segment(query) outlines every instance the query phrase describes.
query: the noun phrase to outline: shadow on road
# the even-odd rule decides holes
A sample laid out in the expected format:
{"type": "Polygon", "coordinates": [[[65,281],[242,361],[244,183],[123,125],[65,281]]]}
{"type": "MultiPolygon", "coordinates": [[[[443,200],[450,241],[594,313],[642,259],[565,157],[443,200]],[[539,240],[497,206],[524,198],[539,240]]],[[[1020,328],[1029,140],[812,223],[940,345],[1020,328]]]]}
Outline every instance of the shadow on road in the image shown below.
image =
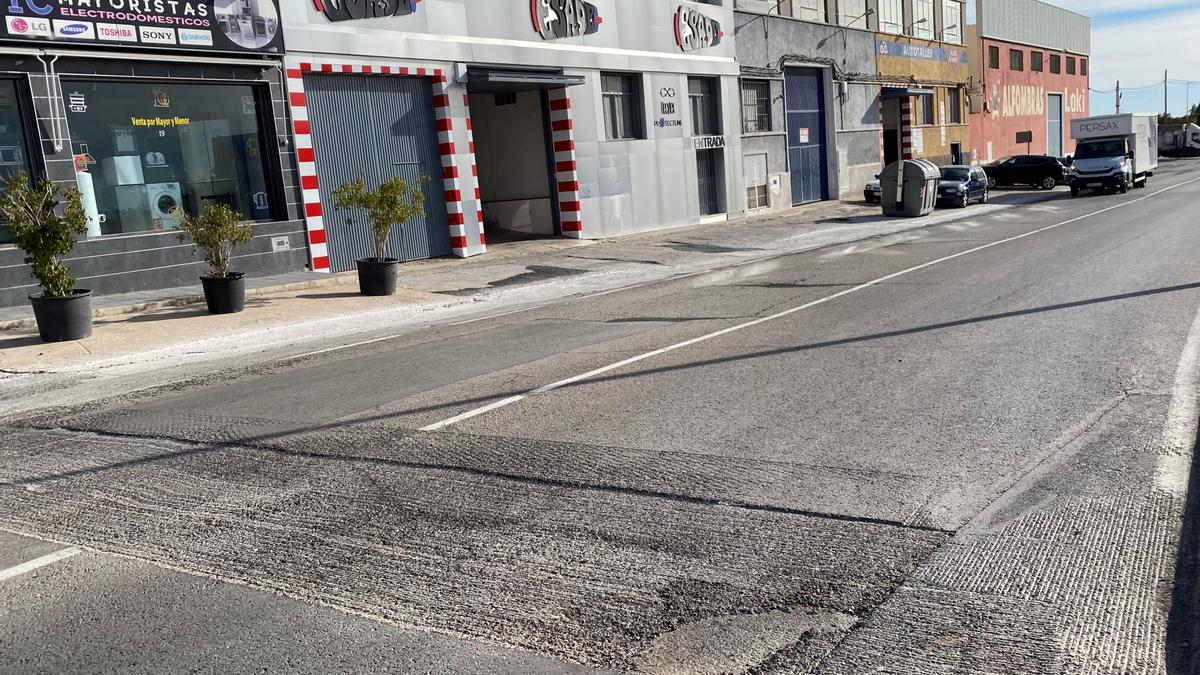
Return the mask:
{"type": "Polygon", "coordinates": [[[1200,442],[1193,453],[1184,517],[1167,629],[1167,675],[1197,675],[1200,671],[1200,459],[1200,442]]]}

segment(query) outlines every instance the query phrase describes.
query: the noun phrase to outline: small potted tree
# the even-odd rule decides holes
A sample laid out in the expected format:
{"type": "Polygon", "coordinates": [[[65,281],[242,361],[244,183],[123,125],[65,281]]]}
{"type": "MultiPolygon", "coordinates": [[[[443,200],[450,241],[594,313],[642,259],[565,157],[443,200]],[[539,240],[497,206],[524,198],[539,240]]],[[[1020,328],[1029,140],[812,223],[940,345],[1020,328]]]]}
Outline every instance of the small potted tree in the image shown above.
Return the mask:
{"type": "Polygon", "coordinates": [[[40,284],[42,293],[29,295],[41,339],[47,342],[58,342],[84,339],[92,334],[91,290],[76,288],[76,280],[62,258],[73,250],[77,239],[86,232],[87,217],[78,191],[74,188],[65,189],[43,177],[35,184],[22,172],[11,179],[0,205],[16,244],[26,255],[24,261],[40,284]]]}
{"type": "MultiPolygon", "coordinates": [[[[369,190],[362,176],[357,179],[343,184],[334,191],[335,207],[345,210],[361,210],[365,215],[373,233],[375,257],[357,260],[357,267],[361,294],[369,296],[390,296],[396,292],[398,259],[388,257],[388,244],[392,228],[396,226],[402,226],[413,218],[425,215],[424,200],[419,184],[410,184],[397,176],[383,182],[376,190],[369,190]]],[[[352,224],[352,216],[347,218],[347,223],[352,224]]]]}
{"type": "Polygon", "coordinates": [[[171,213],[179,229],[179,240],[193,243],[193,254],[197,248],[204,250],[204,259],[210,268],[209,273],[200,277],[208,310],[212,314],[225,314],[241,312],[245,306],[245,273],[229,271],[233,247],[251,241],[253,235],[251,227],[241,222],[241,213],[221,202],[205,202],[199,215],[193,216],[180,208],[175,208],[171,213]]]}

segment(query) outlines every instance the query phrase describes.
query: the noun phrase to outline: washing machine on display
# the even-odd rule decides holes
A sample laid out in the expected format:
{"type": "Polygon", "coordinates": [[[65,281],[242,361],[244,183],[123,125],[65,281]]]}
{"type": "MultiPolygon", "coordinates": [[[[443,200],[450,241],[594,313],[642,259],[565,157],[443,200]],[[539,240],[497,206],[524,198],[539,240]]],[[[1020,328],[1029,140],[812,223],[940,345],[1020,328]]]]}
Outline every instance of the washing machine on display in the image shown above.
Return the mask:
{"type": "Polygon", "coordinates": [[[174,228],[174,221],[170,212],[175,208],[183,206],[182,193],[180,183],[176,182],[146,184],[146,188],[153,226],[157,230],[169,230],[174,228]]]}

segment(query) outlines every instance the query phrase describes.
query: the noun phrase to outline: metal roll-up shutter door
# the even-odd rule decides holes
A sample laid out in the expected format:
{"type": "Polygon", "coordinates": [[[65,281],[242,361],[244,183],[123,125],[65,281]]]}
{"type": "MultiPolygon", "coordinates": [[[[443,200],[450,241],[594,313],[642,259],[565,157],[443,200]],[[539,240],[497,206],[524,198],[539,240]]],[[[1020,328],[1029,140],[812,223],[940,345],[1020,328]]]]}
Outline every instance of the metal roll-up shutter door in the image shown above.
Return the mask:
{"type": "Polygon", "coordinates": [[[423,186],[426,214],[392,230],[388,254],[405,261],[451,254],[451,244],[446,210],[431,85],[426,78],[338,74],[305,76],[305,89],[331,267],[335,272],[354,269],[356,259],[374,256],[373,237],[364,216],[335,208],[332,194],[339,185],[362,175],[371,188],[396,175],[412,182],[426,176],[423,186]]]}
{"type": "Polygon", "coordinates": [[[785,104],[789,167],[792,191],[793,204],[798,205],[828,199],[827,160],[825,143],[826,131],[825,101],[822,70],[811,68],[787,68],[785,72],[785,104]]]}

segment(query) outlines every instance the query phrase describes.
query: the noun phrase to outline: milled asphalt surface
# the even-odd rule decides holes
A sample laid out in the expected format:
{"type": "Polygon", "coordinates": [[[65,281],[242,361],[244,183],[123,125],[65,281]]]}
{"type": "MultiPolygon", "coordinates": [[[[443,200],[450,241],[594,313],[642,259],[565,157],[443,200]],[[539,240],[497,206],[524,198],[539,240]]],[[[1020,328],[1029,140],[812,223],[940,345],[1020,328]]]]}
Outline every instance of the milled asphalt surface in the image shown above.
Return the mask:
{"type": "Polygon", "coordinates": [[[1181,352],[1200,305],[1200,237],[1191,214],[1200,191],[1200,166],[1167,164],[1149,190],[1040,204],[659,283],[416,334],[16,421],[0,439],[0,529],[6,530],[0,568],[73,544],[88,552],[0,584],[0,670],[238,671],[561,672],[594,668],[662,673],[785,672],[860,673],[1188,673],[1195,667],[1195,544],[1181,524],[1196,522],[1200,507],[1187,485],[1192,453],[1161,446],[1181,352]],[[939,262],[793,314],[687,346],[426,433],[419,428],[580,373],[798,306],[934,260],[939,262]],[[1125,203],[1122,207],[953,259],[942,258],[1125,203]]]}

